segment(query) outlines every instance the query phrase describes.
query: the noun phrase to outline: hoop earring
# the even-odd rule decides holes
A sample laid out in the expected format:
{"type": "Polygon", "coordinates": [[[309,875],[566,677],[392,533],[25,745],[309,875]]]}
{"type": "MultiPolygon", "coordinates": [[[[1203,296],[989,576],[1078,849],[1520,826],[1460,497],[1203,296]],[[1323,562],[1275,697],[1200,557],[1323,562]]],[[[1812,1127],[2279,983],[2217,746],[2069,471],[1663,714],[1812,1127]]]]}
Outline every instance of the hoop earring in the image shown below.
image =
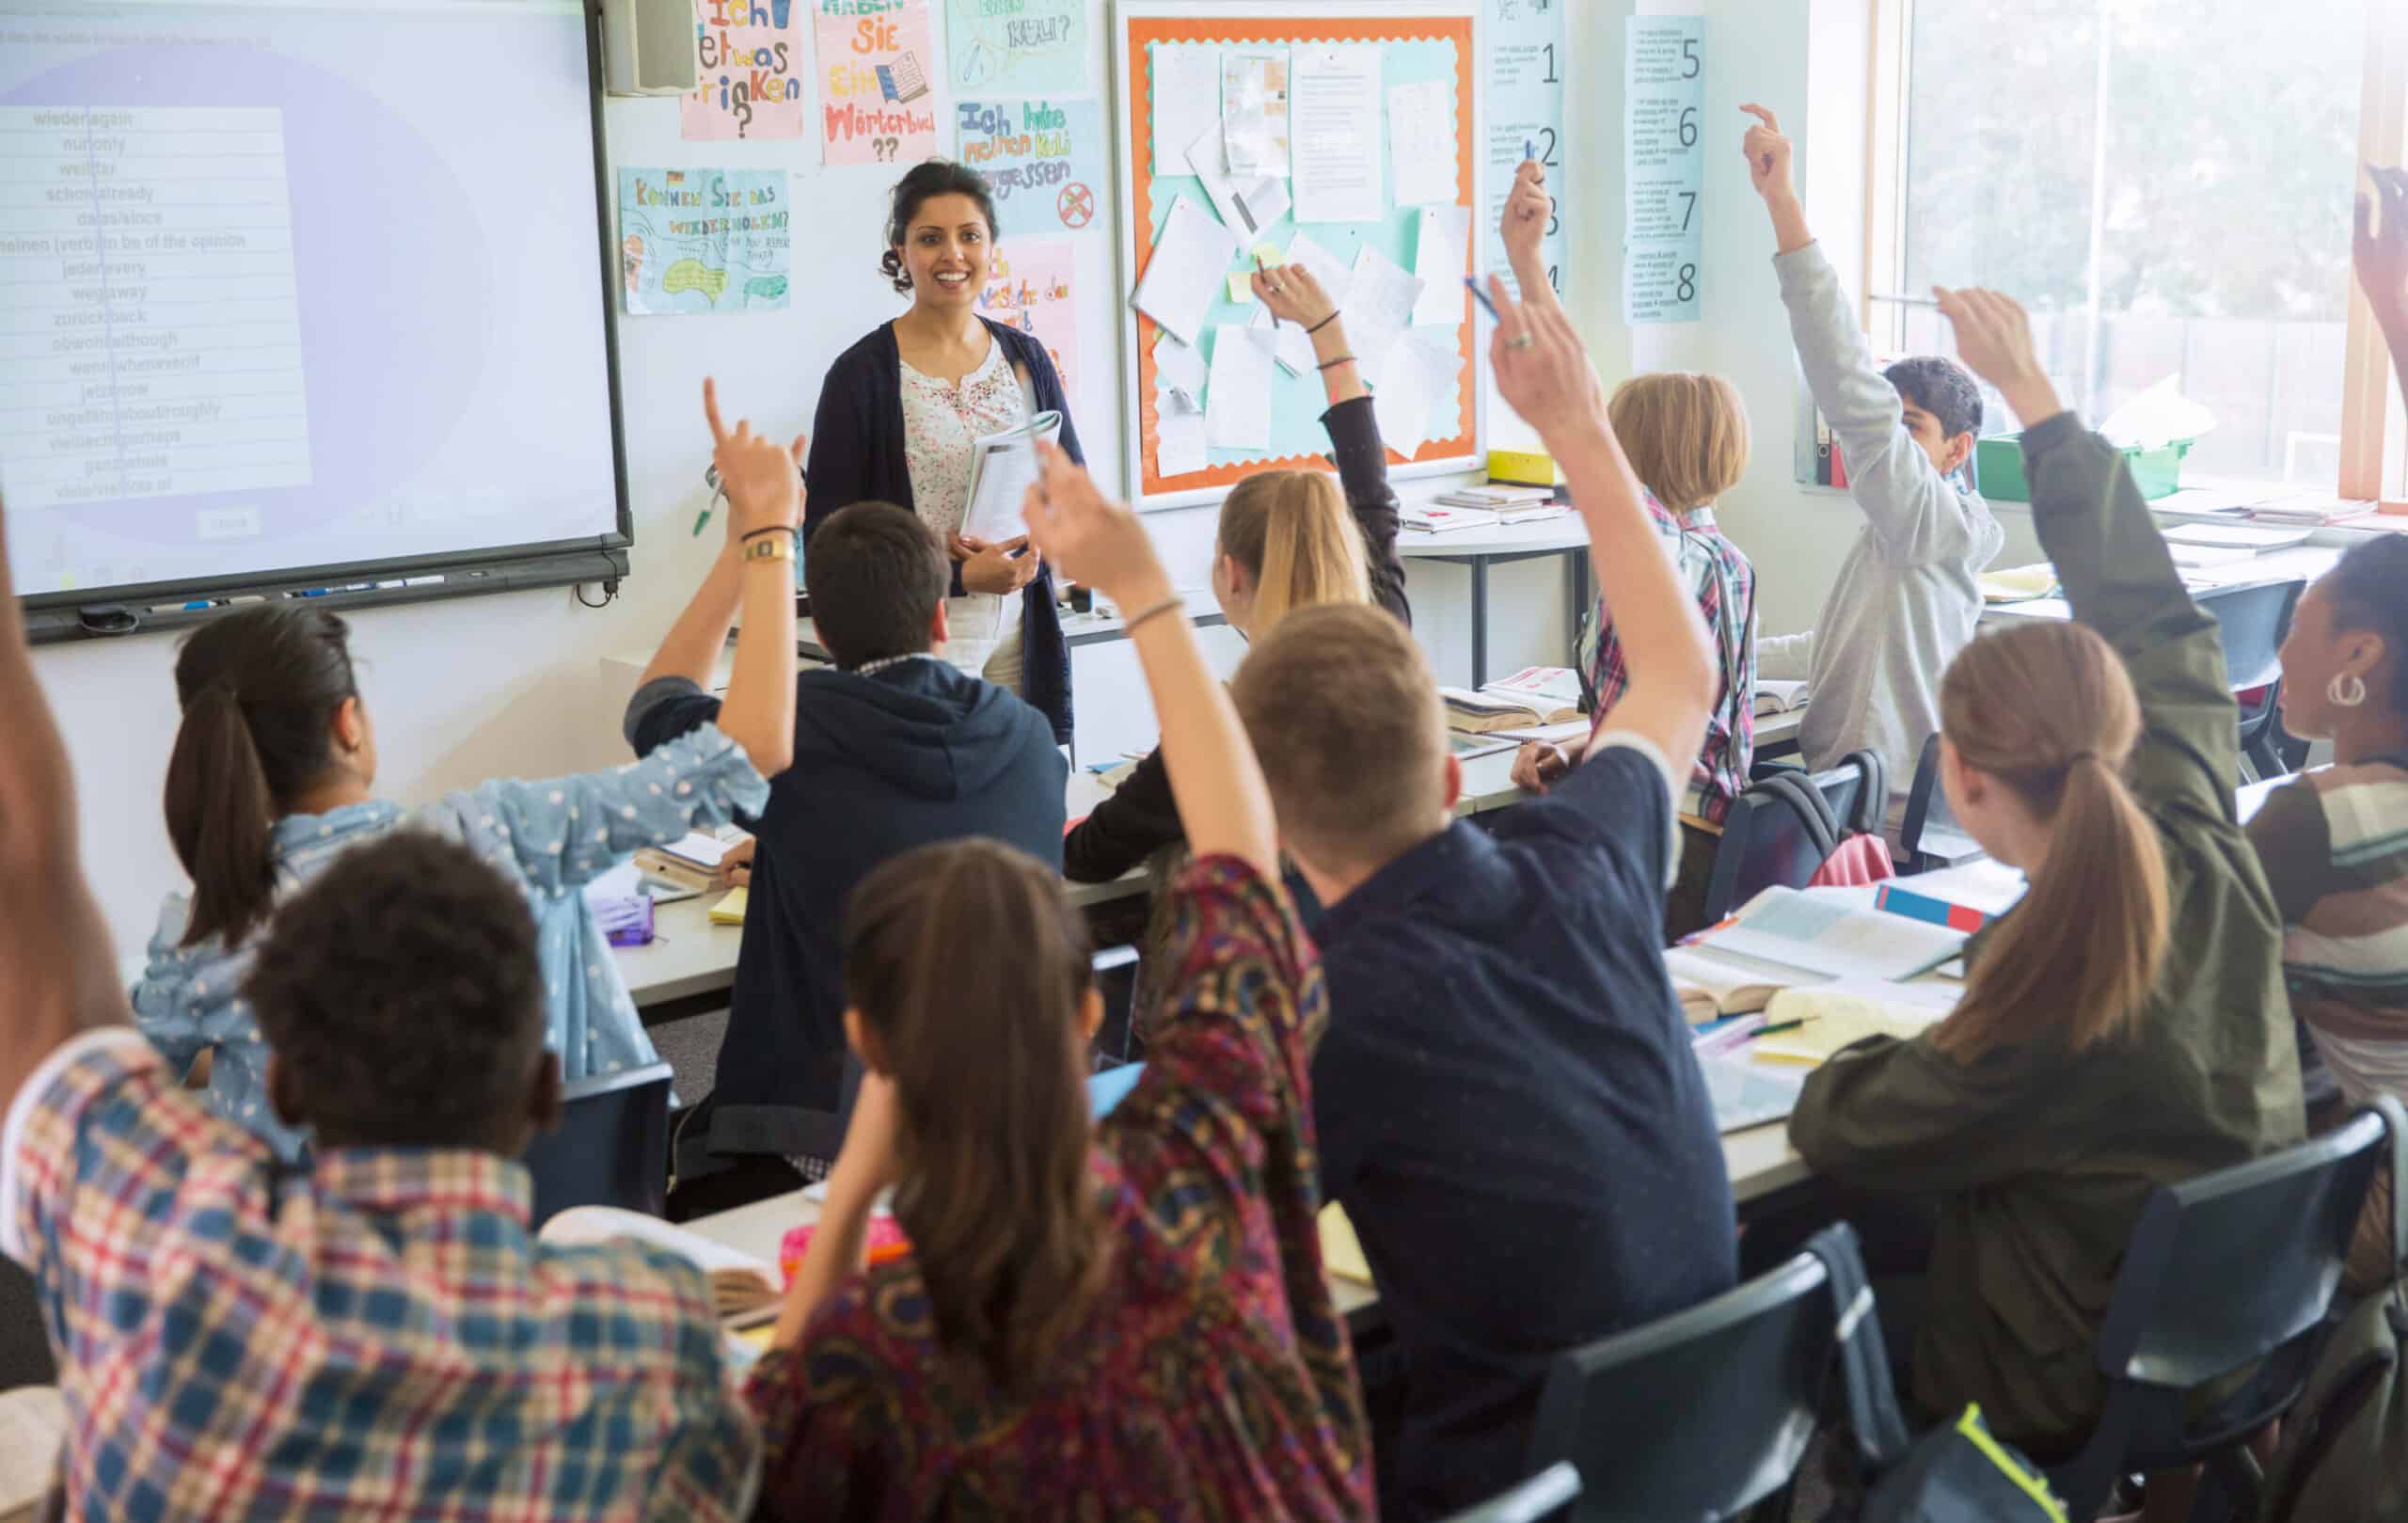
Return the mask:
{"type": "Polygon", "coordinates": [[[2367,690],[2363,679],[2353,674],[2337,673],[2328,683],[2325,694],[2334,705],[2345,708],[2355,708],[2362,706],[2367,698],[2367,690]]]}

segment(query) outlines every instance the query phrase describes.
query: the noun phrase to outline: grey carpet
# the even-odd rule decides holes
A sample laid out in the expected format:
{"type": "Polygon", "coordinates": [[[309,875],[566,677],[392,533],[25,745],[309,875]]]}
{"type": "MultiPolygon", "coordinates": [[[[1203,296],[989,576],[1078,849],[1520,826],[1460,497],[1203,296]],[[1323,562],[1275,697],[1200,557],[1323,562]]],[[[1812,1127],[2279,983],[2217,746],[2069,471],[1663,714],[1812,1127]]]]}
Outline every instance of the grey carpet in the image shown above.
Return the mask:
{"type": "Polygon", "coordinates": [[[692,1106],[710,1093],[715,1084],[717,1057],[726,1030],[728,1012],[721,1010],[652,1025],[648,1032],[659,1055],[672,1066],[673,1093],[683,1105],[692,1106]]]}

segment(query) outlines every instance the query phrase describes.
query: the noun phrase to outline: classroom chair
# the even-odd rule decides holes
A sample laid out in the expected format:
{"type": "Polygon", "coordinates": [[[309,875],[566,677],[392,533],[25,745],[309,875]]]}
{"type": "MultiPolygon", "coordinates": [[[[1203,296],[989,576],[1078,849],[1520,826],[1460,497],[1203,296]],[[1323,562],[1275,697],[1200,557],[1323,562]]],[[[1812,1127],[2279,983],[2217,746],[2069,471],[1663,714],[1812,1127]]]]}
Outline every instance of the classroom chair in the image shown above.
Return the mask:
{"type": "Polygon", "coordinates": [[[554,1214],[576,1206],[610,1205],[656,1216],[664,1215],[668,1185],[670,1064],[661,1062],[565,1084],[562,1123],[531,1143],[521,1158],[532,1177],[531,1229],[538,1230],[554,1214]]]}
{"type": "Polygon", "coordinates": [[[1984,854],[1980,846],[1956,824],[1940,780],[1940,737],[1936,731],[1923,745],[1901,819],[1900,843],[1904,854],[1898,865],[1902,874],[1931,871],[1977,859],[1984,854]]]}
{"type": "Polygon", "coordinates": [[[1804,887],[1851,833],[1880,834],[1887,804],[1886,771],[1877,754],[1859,751],[1834,768],[1814,773],[1777,765],[1756,768],[1751,786],[1733,801],[1717,850],[1704,905],[1705,923],[1717,923],[1768,886],[1804,887]]]}
{"type": "Polygon", "coordinates": [[[2134,1229],[2098,1339],[2096,1356],[2111,1389],[2099,1422],[2077,1456],[2049,1470],[2049,1480],[2072,1518],[2090,1518],[2104,1505],[2118,1476],[2206,1464],[2205,1494],[2219,1489],[2225,1512],[2206,1494],[2192,1517],[2256,1517],[2263,1481],[2247,1442],[2296,1402],[2320,1355],[2353,1230],[2388,1137],[2408,1125],[2408,1112],[2387,1096],[2340,1128],[2276,1153],[2151,1192],[2134,1229]],[[2191,1414],[2193,1393],[2256,1365],[2241,1388],[2206,1412],[2191,1414]]]}
{"type": "Polygon", "coordinates": [[[1542,1393],[1528,1461],[1532,1469],[1569,1460],[1579,1471],[1582,1491],[1571,1516],[1585,1523],[1656,1517],[1721,1523],[1785,1491],[1812,1439],[1835,1347],[1836,1317],[1826,1264],[1812,1253],[1800,1253],[1777,1269],[1688,1309],[1557,1356],[1542,1393]]]}
{"type": "Polygon", "coordinates": [[[2199,593],[2197,602],[2217,619],[2229,690],[2237,694],[2263,690],[2256,703],[2242,706],[2241,738],[2245,781],[2283,775],[2287,769],[2279,750],[2280,647],[2304,584],[2296,581],[2199,593]]]}
{"type": "Polygon", "coordinates": [[[1562,1516],[1562,1509],[1580,1495],[1581,1485],[1577,1470],[1569,1464],[1559,1462],[1486,1502],[1454,1515],[1444,1523],[1539,1523],[1562,1516]]]}

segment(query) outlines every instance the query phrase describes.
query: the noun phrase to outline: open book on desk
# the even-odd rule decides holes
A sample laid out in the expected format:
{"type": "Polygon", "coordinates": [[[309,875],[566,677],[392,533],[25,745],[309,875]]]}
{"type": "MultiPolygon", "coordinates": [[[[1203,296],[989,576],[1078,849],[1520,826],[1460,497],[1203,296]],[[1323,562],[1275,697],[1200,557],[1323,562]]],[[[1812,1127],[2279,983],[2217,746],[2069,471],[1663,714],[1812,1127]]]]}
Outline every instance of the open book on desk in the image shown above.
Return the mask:
{"type": "Polygon", "coordinates": [[[1766,1026],[1745,1052],[1757,1062],[1820,1065],[1843,1049],[1869,1037],[1887,1036],[1908,1041],[1946,1019],[1962,992],[1958,986],[1904,985],[1871,979],[1841,979],[1830,983],[1787,990],[1776,994],[1765,1011],[1766,1026]]]}
{"type": "Polygon", "coordinates": [[[1038,479],[1038,464],[1035,444],[1057,442],[1064,419],[1059,411],[1039,411],[1020,426],[979,437],[973,443],[971,470],[961,533],[991,543],[1004,543],[1026,533],[1022,509],[1026,490],[1038,479]]]}
{"type": "Polygon", "coordinates": [[[1733,954],[1829,978],[1852,977],[1904,981],[1933,970],[1961,955],[1966,934],[1950,928],[1865,908],[1842,897],[1775,886],[1755,896],[1730,925],[1706,934],[1698,944],[1717,954],[1733,954]]]}

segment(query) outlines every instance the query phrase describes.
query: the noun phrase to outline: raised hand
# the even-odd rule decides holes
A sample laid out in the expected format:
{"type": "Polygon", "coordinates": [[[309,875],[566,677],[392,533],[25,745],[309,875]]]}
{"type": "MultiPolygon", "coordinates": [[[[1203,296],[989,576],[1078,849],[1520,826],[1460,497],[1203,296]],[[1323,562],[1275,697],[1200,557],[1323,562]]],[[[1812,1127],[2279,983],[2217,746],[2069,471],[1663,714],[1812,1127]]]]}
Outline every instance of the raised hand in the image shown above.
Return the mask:
{"type": "Polygon", "coordinates": [[[1588,429],[1608,431],[1606,399],[1601,382],[1584,347],[1562,312],[1550,303],[1517,302],[1511,297],[1500,278],[1490,276],[1490,297],[1499,319],[1492,341],[1492,369],[1499,393],[1517,414],[1538,430],[1552,451],[1565,435],[1588,429]]]}
{"type": "Polygon", "coordinates": [[[799,435],[786,448],[752,432],[749,420],[740,420],[732,432],[721,420],[713,378],[705,378],[703,402],[714,442],[713,462],[730,504],[729,534],[736,541],[765,530],[798,528],[802,517],[803,499],[798,468],[806,452],[806,439],[799,435]]]}
{"type": "Polygon", "coordinates": [[[1940,309],[1954,327],[1959,358],[1970,370],[1999,390],[2027,428],[2065,410],[2037,356],[2027,314],[2020,305],[2003,293],[1978,287],[1954,291],[1934,287],[1940,309]]]}
{"type": "Polygon", "coordinates": [[[2408,330],[2408,169],[2368,166],[2367,170],[2375,186],[2376,196],[2360,195],[2356,199],[2353,263],[2358,280],[2396,348],[2408,332],[2394,335],[2393,329],[2408,330]],[[2376,200],[2381,199],[2379,227],[2376,200]]]}
{"type": "Polygon", "coordinates": [[[1755,118],[1758,124],[1748,129],[1742,141],[1752,186],[1767,200],[1796,198],[1793,168],[1794,146],[1790,138],[1782,133],[1774,113],[1762,105],[1751,103],[1740,106],[1742,111],[1755,118]]]}
{"type": "Polygon", "coordinates": [[[1299,262],[1258,270],[1250,278],[1255,294],[1275,317],[1305,328],[1313,328],[1337,313],[1336,304],[1310,271],[1299,262]]]}
{"type": "Polygon", "coordinates": [[[1040,473],[1024,497],[1023,514],[1034,545],[1071,580],[1101,590],[1127,614],[1138,613],[1168,595],[1169,582],[1149,536],[1134,512],[1106,498],[1083,468],[1054,445],[1039,443],[1040,473]]]}
{"type": "Polygon", "coordinates": [[[1519,275],[1526,261],[1535,260],[1547,226],[1554,214],[1554,200],[1545,188],[1545,169],[1537,160],[1526,160],[1518,167],[1500,217],[1500,237],[1511,263],[1519,275]]]}

